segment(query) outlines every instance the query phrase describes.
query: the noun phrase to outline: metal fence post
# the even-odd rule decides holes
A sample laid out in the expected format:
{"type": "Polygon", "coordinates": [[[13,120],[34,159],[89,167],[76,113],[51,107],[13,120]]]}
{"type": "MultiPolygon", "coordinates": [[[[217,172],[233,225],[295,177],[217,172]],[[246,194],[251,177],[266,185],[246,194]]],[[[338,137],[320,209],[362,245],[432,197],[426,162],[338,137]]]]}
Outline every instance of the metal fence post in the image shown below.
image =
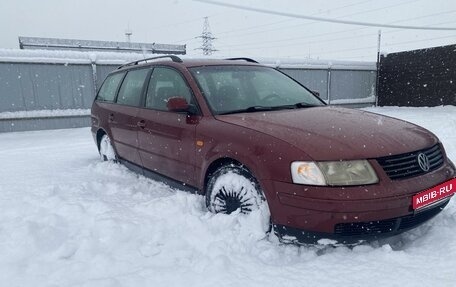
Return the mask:
{"type": "Polygon", "coordinates": [[[331,67],[329,64],[328,68],[327,79],[327,92],[328,104],[332,103],[331,102],[331,67]]]}
{"type": "Polygon", "coordinates": [[[92,72],[93,87],[93,95],[92,99],[96,99],[95,98],[97,91],[97,69],[96,62],[94,61],[91,62],[92,72]]]}
{"type": "Polygon", "coordinates": [[[376,71],[375,98],[375,106],[378,106],[379,92],[379,81],[380,63],[381,58],[380,56],[381,38],[381,30],[378,30],[378,35],[377,52],[377,56],[376,71]]]}

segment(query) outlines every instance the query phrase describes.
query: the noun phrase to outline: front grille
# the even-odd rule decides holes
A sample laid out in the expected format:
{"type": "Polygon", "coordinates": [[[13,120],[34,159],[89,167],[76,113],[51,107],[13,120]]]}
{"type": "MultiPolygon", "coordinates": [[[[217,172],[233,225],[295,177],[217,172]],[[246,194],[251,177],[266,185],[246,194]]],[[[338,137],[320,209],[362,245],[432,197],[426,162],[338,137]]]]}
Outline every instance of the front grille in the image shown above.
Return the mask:
{"type": "Polygon", "coordinates": [[[343,237],[366,235],[380,235],[386,233],[398,233],[415,227],[427,221],[436,215],[448,204],[449,200],[447,200],[437,206],[416,214],[395,218],[377,221],[348,223],[340,223],[335,225],[334,229],[334,233],[343,237]]]}
{"type": "Polygon", "coordinates": [[[421,175],[434,170],[438,168],[443,164],[444,160],[442,152],[439,143],[430,148],[412,152],[398,155],[394,155],[380,158],[377,159],[378,162],[382,167],[391,180],[400,179],[410,178],[416,176],[421,175]],[[428,171],[423,171],[419,166],[417,157],[420,153],[424,153],[428,157],[429,161],[430,167],[428,171]]]}
{"type": "Polygon", "coordinates": [[[445,204],[422,212],[412,216],[403,217],[401,220],[399,228],[400,230],[405,229],[409,229],[414,227],[430,219],[439,213],[449,201],[448,200],[445,204]]]}
{"type": "Polygon", "coordinates": [[[367,222],[345,223],[335,224],[335,234],[346,236],[370,235],[373,234],[380,234],[394,231],[396,229],[397,219],[388,219],[390,220],[375,221],[367,222]]]}

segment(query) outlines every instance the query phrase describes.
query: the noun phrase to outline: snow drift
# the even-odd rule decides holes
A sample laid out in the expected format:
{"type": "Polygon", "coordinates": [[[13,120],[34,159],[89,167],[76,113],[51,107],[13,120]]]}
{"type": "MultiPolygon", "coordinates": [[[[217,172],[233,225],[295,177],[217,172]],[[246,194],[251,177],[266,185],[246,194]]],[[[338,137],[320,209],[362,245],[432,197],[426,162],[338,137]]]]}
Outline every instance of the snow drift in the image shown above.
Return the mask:
{"type": "MultiPolygon", "coordinates": [[[[0,286],[258,286],[447,286],[455,286],[456,274],[451,268],[456,261],[456,207],[454,199],[440,215],[417,229],[391,239],[358,246],[354,248],[342,247],[332,248],[324,245],[298,246],[281,244],[272,236],[266,236],[267,212],[261,209],[249,215],[213,215],[206,210],[203,197],[172,189],[165,185],[137,175],[120,165],[100,161],[88,128],[77,129],[0,134],[0,286]]],[[[431,108],[370,108],[366,110],[398,117],[422,125],[437,134],[444,144],[451,159],[456,162],[456,106],[431,108]]]]}

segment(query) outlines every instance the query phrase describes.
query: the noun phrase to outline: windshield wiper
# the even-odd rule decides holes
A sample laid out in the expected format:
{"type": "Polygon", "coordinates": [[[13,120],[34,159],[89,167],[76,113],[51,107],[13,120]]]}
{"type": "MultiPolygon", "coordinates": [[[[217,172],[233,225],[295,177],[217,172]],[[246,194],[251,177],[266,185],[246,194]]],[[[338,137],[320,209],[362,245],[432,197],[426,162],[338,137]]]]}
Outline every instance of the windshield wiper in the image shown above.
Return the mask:
{"type": "Polygon", "coordinates": [[[297,103],[292,105],[269,106],[253,106],[243,109],[241,109],[230,111],[220,113],[220,115],[234,114],[239,113],[248,113],[262,111],[271,111],[287,109],[305,108],[310,107],[315,107],[320,105],[318,105],[310,104],[302,102],[301,103],[297,103]]]}
{"type": "Polygon", "coordinates": [[[293,105],[297,108],[306,108],[313,107],[322,106],[320,105],[311,104],[304,102],[300,102],[293,105]]]}
{"type": "Polygon", "coordinates": [[[271,107],[263,106],[253,106],[243,109],[234,110],[220,113],[220,115],[232,114],[239,113],[247,113],[261,111],[271,111],[272,109],[271,107]]]}

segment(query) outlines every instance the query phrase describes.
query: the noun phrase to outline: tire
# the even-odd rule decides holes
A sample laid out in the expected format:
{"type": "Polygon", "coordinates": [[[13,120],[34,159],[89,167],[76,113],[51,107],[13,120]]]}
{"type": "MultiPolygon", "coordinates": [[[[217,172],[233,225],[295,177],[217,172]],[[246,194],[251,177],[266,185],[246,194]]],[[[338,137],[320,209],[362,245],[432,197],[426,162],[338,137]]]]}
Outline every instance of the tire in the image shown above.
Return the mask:
{"type": "Polygon", "coordinates": [[[104,134],[100,140],[99,147],[99,151],[100,157],[102,161],[106,161],[117,162],[117,157],[113,147],[112,146],[111,141],[108,135],[104,134]]]}
{"type": "Polygon", "coordinates": [[[209,211],[216,213],[222,213],[229,214],[239,209],[241,213],[247,214],[260,208],[266,201],[264,194],[258,182],[246,168],[240,166],[230,165],[226,165],[215,171],[210,177],[207,184],[206,193],[206,205],[209,211]]]}

